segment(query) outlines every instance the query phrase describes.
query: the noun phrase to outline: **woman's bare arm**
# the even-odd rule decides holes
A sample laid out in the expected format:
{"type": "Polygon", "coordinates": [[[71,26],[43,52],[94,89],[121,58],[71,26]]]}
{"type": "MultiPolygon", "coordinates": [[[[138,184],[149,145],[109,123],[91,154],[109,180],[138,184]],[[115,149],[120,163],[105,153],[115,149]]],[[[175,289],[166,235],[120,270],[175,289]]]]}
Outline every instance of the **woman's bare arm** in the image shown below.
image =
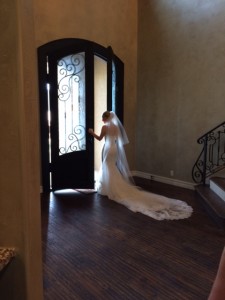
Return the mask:
{"type": "Polygon", "coordinates": [[[95,138],[100,141],[104,138],[102,137],[105,137],[106,133],[106,127],[105,125],[103,126],[102,127],[100,135],[98,135],[92,130],[94,129],[89,128],[91,129],[88,129],[89,134],[90,134],[95,138]]]}

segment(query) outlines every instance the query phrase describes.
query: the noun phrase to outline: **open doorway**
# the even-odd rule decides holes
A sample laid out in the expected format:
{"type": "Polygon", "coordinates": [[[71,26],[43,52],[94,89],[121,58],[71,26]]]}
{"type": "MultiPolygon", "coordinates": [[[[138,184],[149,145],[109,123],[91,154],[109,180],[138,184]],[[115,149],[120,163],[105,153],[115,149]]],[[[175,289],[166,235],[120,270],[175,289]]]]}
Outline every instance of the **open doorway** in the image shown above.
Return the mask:
{"type": "Polygon", "coordinates": [[[102,113],[106,110],[113,110],[123,121],[123,64],[119,58],[114,55],[111,47],[105,48],[96,43],[80,39],[62,39],[45,44],[38,49],[39,78],[40,110],[41,138],[42,186],[43,191],[55,190],[72,188],[73,189],[93,189],[95,185],[95,174],[99,169],[101,161],[101,155],[102,143],[95,143],[88,133],[88,128],[94,128],[95,132],[99,132],[102,125],[101,120],[102,113]],[[59,142],[63,139],[72,140],[73,147],[61,147],[59,142]],[[77,116],[83,120],[77,123],[77,116]],[[69,118],[74,121],[67,125],[69,118]],[[62,80],[67,82],[61,86],[62,80]],[[60,128],[63,128],[63,135],[60,128]],[[79,143],[74,144],[74,140],[79,143]]]}
{"type": "MultiPolygon", "coordinates": [[[[107,64],[105,60],[100,58],[99,57],[95,55],[94,60],[94,128],[96,133],[100,133],[101,128],[103,124],[102,123],[102,113],[107,110],[107,64]]],[[[104,144],[103,140],[99,142],[94,139],[94,163],[95,181],[96,183],[97,174],[100,168],[101,162],[101,152],[104,144]]]]}

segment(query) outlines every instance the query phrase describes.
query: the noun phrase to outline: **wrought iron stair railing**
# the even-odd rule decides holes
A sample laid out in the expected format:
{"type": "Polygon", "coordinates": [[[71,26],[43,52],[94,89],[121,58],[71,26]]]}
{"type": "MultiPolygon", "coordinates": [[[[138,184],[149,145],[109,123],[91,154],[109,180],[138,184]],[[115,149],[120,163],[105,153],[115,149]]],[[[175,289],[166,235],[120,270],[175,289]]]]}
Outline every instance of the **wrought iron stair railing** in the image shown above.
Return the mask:
{"type": "Polygon", "coordinates": [[[225,167],[225,121],[202,136],[196,141],[204,146],[200,154],[193,167],[192,172],[192,177],[194,181],[199,184],[206,184],[206,178],[219,171],[225,167]]]}

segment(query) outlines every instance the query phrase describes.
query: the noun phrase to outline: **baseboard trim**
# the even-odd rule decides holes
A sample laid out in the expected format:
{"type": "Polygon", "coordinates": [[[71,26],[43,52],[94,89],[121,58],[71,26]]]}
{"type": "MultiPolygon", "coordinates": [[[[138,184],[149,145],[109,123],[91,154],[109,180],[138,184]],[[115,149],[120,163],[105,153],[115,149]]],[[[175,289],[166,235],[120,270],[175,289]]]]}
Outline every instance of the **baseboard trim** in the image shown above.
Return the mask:
{"type": "Polygon", "coordinates": [[[132,175],[135,176],[143,178],[160,182],[176,186],[186,188],[191,190],[195,190],[195,185],[194,183],[182,181],[175,179],[164,177],[152,174],[139,171],[132,171],[132,175]]]}
{"type": "MultiPolygon", "coordinates": [[[[188,182],[182,181],[175,179],[164,177],[152,174],[139,171],[133,171],[131,172],[133,176],[137,176],[138,177],[143,178],[160,182],[176,186],[186,188],[191,190],[195,190],[195,186],[196,184],[188,182]]],[[[43,188],[44,187],[40,186],[40,193],[43,193],[43,188]]]]}

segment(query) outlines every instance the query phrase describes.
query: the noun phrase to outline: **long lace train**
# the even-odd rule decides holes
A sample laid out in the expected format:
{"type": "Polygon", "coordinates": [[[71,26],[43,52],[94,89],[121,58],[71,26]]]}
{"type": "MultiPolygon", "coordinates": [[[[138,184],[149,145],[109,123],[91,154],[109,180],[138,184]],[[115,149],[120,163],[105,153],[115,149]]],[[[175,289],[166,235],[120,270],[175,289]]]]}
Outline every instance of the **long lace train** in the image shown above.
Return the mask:
{"type": "Polygon", "coordinates": [[[107,157],[103,163],[100,174],[100,178],[98,188],[98,192],[102,195],[108,196],[108,198],[117,202],[125,206],[129,209],[134,212],[139,212],[144,214],[157,220],[168,220],[183,219],[187,218],[191,216],[193,210],[191,206],[184,202],[180,200],[172,199],[159,195],[144,191],[135,186],[130,182],[124,179],[116,165],[115,160],[117,152],[117,147],[115,143],[110,143],[111,145],[107,152],[107,157]]]}

